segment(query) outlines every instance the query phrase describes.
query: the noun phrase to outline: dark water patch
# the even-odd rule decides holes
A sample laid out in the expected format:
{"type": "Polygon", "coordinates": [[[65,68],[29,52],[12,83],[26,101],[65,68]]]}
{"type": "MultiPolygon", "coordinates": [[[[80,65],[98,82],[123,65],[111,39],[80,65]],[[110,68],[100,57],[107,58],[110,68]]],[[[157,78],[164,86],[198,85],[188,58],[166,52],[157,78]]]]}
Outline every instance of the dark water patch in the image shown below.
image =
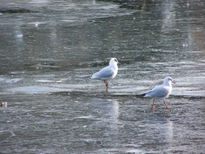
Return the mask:
{"type": "MultiPolygon", "coordinates": [[[[149,4],[153,2],[151,1],[146,1],[146,2],[142,0],[113,0],[111,1],[119,4],[120,4],[121,9],[122,8],[135,9],[142,9],[147,5],[145,4],[149,4]]],[[[108,0],[99,0],[102,1],[108,2],[108,0]]]]}
{"type": "Polygon", "coordinates": [[[10,6],[12,7],[7,6],[9,7],[0,7],[0,13],[37,13],[38,11],[31,10],[26,8],[17,7],[13,6],[14,7],[10,6]]]}

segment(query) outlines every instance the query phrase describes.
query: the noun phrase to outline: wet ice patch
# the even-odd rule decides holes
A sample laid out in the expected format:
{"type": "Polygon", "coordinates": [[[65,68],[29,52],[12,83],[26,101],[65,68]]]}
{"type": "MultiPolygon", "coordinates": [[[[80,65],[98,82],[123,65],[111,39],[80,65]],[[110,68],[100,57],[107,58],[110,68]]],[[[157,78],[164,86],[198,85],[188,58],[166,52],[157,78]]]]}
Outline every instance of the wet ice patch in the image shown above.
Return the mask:
{"type": "Polygon", "coordinates": [[[0,82],[5,83],[16,83],[22,80],[24,79],[22,78],[15,78],[11,79],[13,78],[0,77],[0,82]]]}
{"type": "Polygon", "coordinates": [[[43,79],[39,79],[41,80],[36,80],[36,82],[45,83],[50,83],[55,82],[55,81],[43,79]]]}
{"type": "Polygon", "coordinates": [[[18,93],[33,94],[44,94],[54,92],[58,92],[65,91],[65,89],[52,87],[45,86],[41,86],[33,85],[35,86],[30,86],[18,87],[7,89],[8,92],[14,93],[18,93]]]}
{"type": "Polygon", "coordinates": [[[84,84],[83,85],[75,84],[58,84],[58,83],[54,81],[57,84],[52,84],[52,85],[49,83],[46,85],[43,85],[44,84],[46,84],[47,81],[50,82],[54,82],[52,80],[40,80],[40,82],[42,82],[42,85],[29,85],[25,86],[16,87],[5,89],[6,93],[13,94],[19,93],[24,94],[46,94],[62,92],[74,92],[76,93],[82,91],[80,92],[87,90],[88,85],[84,84]]]}

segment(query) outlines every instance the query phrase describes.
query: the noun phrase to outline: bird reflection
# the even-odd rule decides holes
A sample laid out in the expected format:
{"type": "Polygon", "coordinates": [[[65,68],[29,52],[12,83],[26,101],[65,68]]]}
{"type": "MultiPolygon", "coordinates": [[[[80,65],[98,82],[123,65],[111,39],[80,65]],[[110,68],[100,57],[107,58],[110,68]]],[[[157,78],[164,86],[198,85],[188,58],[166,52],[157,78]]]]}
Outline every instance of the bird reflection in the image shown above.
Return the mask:
{"type": "Polygon", "coordinates": [[[113,107],[112,108],[113,112],[111,112],[113,121],[116,122],[118,122],[119,112],[119,102],[116,100],[115,99],[112,103],[113,107]]]}
{"type": "Polygon", "coordinates": [[[173,121],[167,120],[167,139],[169,143],[172,143],[173,141],[173,121]]]}

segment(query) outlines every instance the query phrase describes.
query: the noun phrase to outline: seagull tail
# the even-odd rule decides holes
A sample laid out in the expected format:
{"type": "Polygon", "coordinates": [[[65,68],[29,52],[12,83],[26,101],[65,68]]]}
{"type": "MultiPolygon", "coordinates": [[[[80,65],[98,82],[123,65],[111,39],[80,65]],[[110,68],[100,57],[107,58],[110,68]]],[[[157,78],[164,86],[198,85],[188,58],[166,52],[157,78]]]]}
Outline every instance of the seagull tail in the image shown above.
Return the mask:
{"type": "Polygon", "coordinates": [[[96,73],[95,73],[89,78],[92,79],[96,79],[97,77],[96,78],[96,73]]]}
{"type": "Polygon", "coordinates": [[[142,93],[144,94],[139,94],[135,96],[137,97],[146,97],[146,93],[142,93]]]}

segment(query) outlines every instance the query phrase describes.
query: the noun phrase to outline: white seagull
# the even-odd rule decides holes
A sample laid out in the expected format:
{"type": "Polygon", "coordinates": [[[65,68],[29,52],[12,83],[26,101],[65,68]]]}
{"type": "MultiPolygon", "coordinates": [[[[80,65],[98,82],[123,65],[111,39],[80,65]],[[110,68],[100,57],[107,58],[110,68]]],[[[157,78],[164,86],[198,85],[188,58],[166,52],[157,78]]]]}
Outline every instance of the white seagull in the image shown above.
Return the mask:
{"type": "Polygon", "coordinates": [[[163,99],[164,104],[166,107],[166,109],[170,109],[172,107],[169,107],[166,103],[165,99],[168,98],[172,91],[172,84],[176,82],[170,77],[166,77],[164,80],[162,85],[157,86],[150,91],[142,95],[145,97],[149,97],[153,98],[152,103],[152,109],[153,111],[155,107],[154,104],[154,100],[157,99],[163,99]]]}
{"type": "Polygon", "coordinates": [[[92,79],[96,79],[103,80],[105,84],[106,88],[106,92],[108,92],[108,80],[115,78],[118,72],[118,65],[119,63],[117,59],[115,58],[111,58],[109,62],[109,66],[105,67],[98,72],[94,73],[91,78],[92,79]]]}

